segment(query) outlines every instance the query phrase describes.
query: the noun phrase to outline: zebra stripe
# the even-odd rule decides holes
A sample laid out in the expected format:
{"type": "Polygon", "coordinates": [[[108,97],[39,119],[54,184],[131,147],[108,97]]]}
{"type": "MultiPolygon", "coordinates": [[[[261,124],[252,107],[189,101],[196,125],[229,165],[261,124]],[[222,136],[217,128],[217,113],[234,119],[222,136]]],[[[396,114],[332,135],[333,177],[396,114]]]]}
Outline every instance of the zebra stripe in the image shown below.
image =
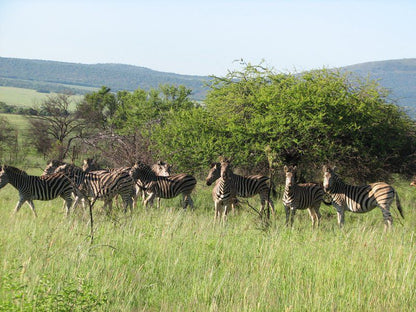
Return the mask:
{"type": "MultiPolygon", "coordinates": [[[[263,213],[265,210],[266,204],[272,208],[272,212],[274,212],[274,204],[270,196],[270,192],[274,198],[276,194],[275,186],[269,187],[268,182],[270,178],[260,175],[241,176],[233,173],[231,169],[230,178],[231,182],[236,190],[238,197],[248,198],[254,196],[258,194],[260,198],[261,204],[261,208],[260,212],[263,213]]],[[[221,163],[213,163],[206,179],[206,184],[209,186],[220,177],[221,169],[221,163]]]]}
{"type": "MultiPolygon", "coordinates": [[[[132,201],[135,191],[135,183],[129,172],[129,168],[121,168],[117,170],[113,170],[109,171],[103,170],[87,172],[83,171],[82,169],[70,164],[66,164],[56,168],[55,172],[61,172],[66,174],[88,197],[99,198],[104,200],[104,210],[107,206],[110,212],[112,208],[112,199],[119,194],[123,201],[124,211],[126,212],[128,208],[132,209],[132,201]]],[[[78,203],[80,197],[77,197],[75,201],[74,206],[78,203]]]]}
{"type": "Polygon", "coordinates": [[[131,170],[131,174],[138,184],[148,195],[147,199],[143,202],[146,208],[150,202],[151,207],[155,197],[170,199],[182,194],[183,198],[183,208],[186,209],[188,205],[193,209],[193,201],[191,197],[191,194],[196,185],[196,180],[193,176],[185,174],[177,174],[169,176],[158,176],[153,172],[151,167],[141,162],[136,162],[131,170]]]}
{"type": "Polygon", "coordinates": [[[392,226],[393,220],[389,210],[396,195],[396,206],[403,219],[404,217],[398,194],[393,187],[383,181],[362,186],[356,186],[350,185],[342,181],[335,172],[333,168],[325,166],[323,167],[324,179],[323,183],[325,191],[331,196],[333,205],[336,208],[338,216],[338,224],[343,227],[344,221],[344,214],[345,210],[357,213],[365,213],[370,211],[379,206],[382,211],[386,229],[392,226]]]}
{"type": "Polygon", "coordinates": [[[285,210],[286,218],[286,225],[288,225],[290,220],[290,225],[293,226],[294,218],[297,209],[301,210],[308,209],[312,222],[312,226],[318,225],[319,226],[321,215],[319,211],[321,203],[322,202],[329,205],[331,204],[324,201],[324,197],[325,193],[323,187],[315,183],[310,183],[296,184],[296,173],[297,169],[296,166],[292,167],[285,166],[284,169],[286,178],[285,179],[285,187],[283,197],[282,199],[285,210]]]}
{"type": "Polygon", "coordinates": [[[222,214],[222,221],[225,222],[227,215],[229,211],[229,206],[232,206],[236,201],[237,191],[234,184],[232,180],[232,176],[233,174],[230,168],[230,162],[227,160],[220,162],[220,175],[213,189],[212,193],[212,197],[214,202],[215,208],[214,220],[220,219],[222,214]]]}
{"type": "Polygon", "coordinates": [[[71,195],[75,188],[70,180],[64,175],[59,173],[46,176],[35,176],[29,175],[24,171],[14,167],[3,165],[0,170],[0,189],[9,183],[19,191],[19,196],[20,198],[15,208],[14,213],[16,213],[26,201],[27,202],[36,218],[37,216],[33,202],[33,200],[41,200],[43,201],[55,199],[59,196],[65,200],[66,210],[66,214],[69,215],[72,199],[71,195]]]}

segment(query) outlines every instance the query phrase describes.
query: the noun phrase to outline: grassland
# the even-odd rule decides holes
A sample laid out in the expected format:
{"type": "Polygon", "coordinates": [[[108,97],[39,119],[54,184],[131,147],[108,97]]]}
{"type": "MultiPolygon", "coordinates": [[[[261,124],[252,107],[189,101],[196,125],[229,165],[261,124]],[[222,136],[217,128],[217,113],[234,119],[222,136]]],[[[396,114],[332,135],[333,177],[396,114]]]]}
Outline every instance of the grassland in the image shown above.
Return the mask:
{"type": "Polygon", "coordinates": [[[269,227],[265,227],[247,207],[229,217],[227,225],[214,224],[213,219],[213,206],[209,188],[200,182],[194,195],[196,211],[179,210],[179,199],[163,200],[161,210],[138,207],[132,213],[125,215],[117,209],[109,216],[102,212],[99,203],[94,208],[94,243],[90,243],[88,215],[76,210],[68,219],[63,216],[62,200],[35,203],[39,217],[35,219],[27,205],[12,217],[11,212],[18,199],[17,192],[9,185],[0,190],[0,310],[17,311],[246,311],[413,311],[416,304],[416,212],[416,194],[405,181],[394,183],[398,191],[405,213],[405,220],[400,220],[394,205],[395,227],[388,233],[384,232],[381,212],[377,210],[361,215],[347,214],[345,229],[337,229],[333,208],[322,206],[323,219],[319,230],[312,230],[306,210],[297,212],[294,229],[285,228],[281,199],[276,200],[277,212],[269,227]]]}
{"type": "MultiPolygon", "coordinates": [[[[6,87],[0,86],[0,101],[10,105],[21,107],[39,107],[42,102],[49,96],[56,94],[54,93],[45,93],[37,92],[36,90],[21,88],[10,87],[6,87]]],[[[75,103],[83,97],[80,95],[75,95],[71,97],[71,98],[74,103],[73,107],[75,108],[75,103]]]]}

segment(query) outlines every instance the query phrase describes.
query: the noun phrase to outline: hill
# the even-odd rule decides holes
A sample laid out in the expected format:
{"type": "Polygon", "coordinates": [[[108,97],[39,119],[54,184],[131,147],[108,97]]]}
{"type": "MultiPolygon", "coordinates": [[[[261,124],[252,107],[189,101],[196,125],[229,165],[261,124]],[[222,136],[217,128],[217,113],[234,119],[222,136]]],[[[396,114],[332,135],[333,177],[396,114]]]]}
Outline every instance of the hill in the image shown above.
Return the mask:
{"type": "MultiPolygon", "coordinates": [[[[156,88],[161,84],[184,85],[193,90],[193,98],[197,100],[203,100],[207,90],[205,83],[210,79],[208,76],[184,75],[156,71],[143,67],[119,64],[82,64],[52,61],[9,58],[0,57],[0,86],[10,86],[37,90],[41,92],[61,92],[69,90],[76,94],[84,94],[102,86],[110,87],[114,91],[124,90],[133,91],[139,87],[145,89],[156,88]]],[[[340,69],[353,72],[361,76],[379,80],[380,84],[392,91],[391,97],[400,105],[406,108],[411,115],[416,116],[416,59],[400,59],[365,63],[347,66],[340,69]]]]}
{"type": "Polygon", "coordinates": [[[404,107],[408,110],[410,114],[414,116],[416,112],[416,58],[411,59],[389,60],[384,61],[370,62],[343,67],[342,69],[353,72],[363,77],[368,77],[371,79],[377,79],[382,86],[390,89],[392,93],[391,95],[392,99],[396,100],[399,105],[404,107]]]}
{"type": "Polygon", "coordinates": [[[199,100],[204,99],[207,88],[203,85],[210,79],[206,76],[181,75],[156,71],[147,68],[129,65],[117,64],[94,64],[92,65],[52,61],[9,58],[0,57],[0,85],[18,87],[39,90],[47,92],[62,92],[68,90],[78,94],[83,94],[101,86],[105,86],[110,87],[113,91],[126,90],[131,91],[135,90],[139,87],[145,89],[156,88],[161,84],[184,85],[193,91],[193,98],[199,100]]]}

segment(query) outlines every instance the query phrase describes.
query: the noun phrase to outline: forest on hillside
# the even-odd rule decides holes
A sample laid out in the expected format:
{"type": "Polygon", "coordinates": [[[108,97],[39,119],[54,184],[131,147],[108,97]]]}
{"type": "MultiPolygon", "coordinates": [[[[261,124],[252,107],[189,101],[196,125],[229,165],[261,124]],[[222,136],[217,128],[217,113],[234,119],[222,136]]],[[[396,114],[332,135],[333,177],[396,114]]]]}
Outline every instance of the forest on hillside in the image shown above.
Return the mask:
{"type": "Polygon", "coordinates": [[[182,75],[155,71],[147,68],[135,66],[118,64],[95,64],[91,65],[51,61],[18,59],[0,57],[0,85],[7,86],[21,87],[38,90],[46,90],[50,92],[56,92],[71,91],[72,93],[83,94],[89,92],[84,87],[90,87],[99,88],[102,86],[106,86],[110,88],[115,92],[122,90],[133,91],[139,87],[148,90],[164,84],[183,85],[192,90],[192,98],[196,100],[202,100],[205,96],[207,89],[206,83],[211,79],[206,76],[202,76],[182,75]]]}

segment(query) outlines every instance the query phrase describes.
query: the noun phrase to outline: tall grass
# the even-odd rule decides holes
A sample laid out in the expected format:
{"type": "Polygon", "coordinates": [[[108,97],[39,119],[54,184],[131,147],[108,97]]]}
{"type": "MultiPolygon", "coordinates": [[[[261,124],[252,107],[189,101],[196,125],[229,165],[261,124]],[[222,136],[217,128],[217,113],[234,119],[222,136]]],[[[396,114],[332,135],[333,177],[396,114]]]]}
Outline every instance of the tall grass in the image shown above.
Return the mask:
{"type": "MultiPolygon", "coordinates": [[[[16,216],[10,215],[18,197],[17,192],[9,186],[0,191],[0,310],[15,311],[43,310],[58,311],[287,311],[413,311],[416,304],[416,234],[415,193],[406,182],[397,182],[395,186],[400,195],[406,219],[399,222],[397,208],[393,208],[395,227],[385,234],[381,211],[377,210],[361,215],[347,214],[345,229],[338,229],[333,208],[321,206],[324,217],[318,230],[312,230],[307,211],[298,211],[293,229],[284,227],[284,214],[280,199],[276,200],[277,213],[269,227],[265,227],[247,207],[229,217],[226,225],[214,224],[213,219],[213,206],[209,188],[199,184],[194,196],[196,211],[181,211],[179,199],[163,200],[161,210],[138,207],[131,215],[124,215],[119,208],[109,216],[100,210],[101,202],[94,209],[94,243],[90,244],[88,216],[79,210],[65,219],[61,199],[48,202],[35,202],[39,217],[35,219],[27,205],[16,216]]],[[[252,200],[251,204],[258,204],[258,200],[252,200]]]]}

